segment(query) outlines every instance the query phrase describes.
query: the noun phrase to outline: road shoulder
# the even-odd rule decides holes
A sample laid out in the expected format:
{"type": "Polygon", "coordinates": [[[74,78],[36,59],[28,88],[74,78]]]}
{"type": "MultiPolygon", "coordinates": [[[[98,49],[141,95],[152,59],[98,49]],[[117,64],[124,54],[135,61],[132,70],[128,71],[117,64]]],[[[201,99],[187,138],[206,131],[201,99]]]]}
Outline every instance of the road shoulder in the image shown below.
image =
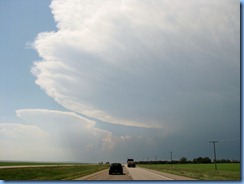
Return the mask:
{"type": "MultiPolygon", "coordinates": [[[[158,174],[171,179],[174,180],[197,180],[195,179],[183,176],[173,174],[167,173],[160,171],[153,170],[145,168],[143,168],[143,169],[147,170],[156,174],[158,174]]],[[[141,168],[143,167],[139,167],[141,168]]]]}
{"type": "Polygon", "coordinates": [[[98,175],[102,174],[104,172],[108,172],[108,169],[104,169],[106,170],[99,171],[95,173],[91,174],[81,177],[80,177],[76,179],[73,180],[90,180],[98,175]]]}

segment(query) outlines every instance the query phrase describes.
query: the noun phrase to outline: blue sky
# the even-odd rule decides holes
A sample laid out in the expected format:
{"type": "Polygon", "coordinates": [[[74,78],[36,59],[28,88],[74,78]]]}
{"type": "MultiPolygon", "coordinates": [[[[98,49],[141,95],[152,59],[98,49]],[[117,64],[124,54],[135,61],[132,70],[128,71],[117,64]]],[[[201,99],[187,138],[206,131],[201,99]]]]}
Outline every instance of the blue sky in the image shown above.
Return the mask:
{"type": "Polygon", "coordinates": [[[158,159],[169,160],[169,152],[173,151],[176,160],[184,156],[190,159],[202,156],[212,157],[212,147],[209,140],[218,140],[218,158],[240,159],[240,30],[239,3],[235,1],[190,1],[186,3],[175,1],[85,1],[52,1],[12,0],[0,2],[1,47],[0,82],[1,89],[0,98],[1,153],[0,160],[72,161],[85,162],[114,161],[124,161],[128,157],[133,157],[137,160],[154,159],[156,154],[158,159]]]}
{"type": "Polygon", "coordinates": [[[28,43],[31,43],[39,32],[55,30],[56,28],[49,7],[50,1],[39,1],[35,2],[31,0],[17,1],[1,1],[1,7],[0,5],[1,12],[0,21],[2,26],[0,31],[2,36],[1,39],[1,68],[0,66],[1,74],[1,101],[4,105],[0,106],[1,114],[1,120],[3,121],[15,119],[15,110],[21,108],[46,108],[50,106],[57,108],[59,107],[53,100],[43,93],[37,85],[33,82],[35,79],[30,70],[33,61],[39,60],[38,54],[31,49],[28,43]]]}

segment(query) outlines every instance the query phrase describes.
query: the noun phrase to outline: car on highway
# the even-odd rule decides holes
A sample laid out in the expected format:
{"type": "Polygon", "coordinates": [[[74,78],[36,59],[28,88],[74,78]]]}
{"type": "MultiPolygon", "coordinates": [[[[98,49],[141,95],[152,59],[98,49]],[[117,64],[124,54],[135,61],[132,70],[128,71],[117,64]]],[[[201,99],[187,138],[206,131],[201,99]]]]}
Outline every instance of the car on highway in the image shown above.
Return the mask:
{"type": "Polygon", "coordinates": [[[121,163],[111,163],[110,166],[109,171],[109,175],[114,174],[123,174],[123,167],[121,163]]]}

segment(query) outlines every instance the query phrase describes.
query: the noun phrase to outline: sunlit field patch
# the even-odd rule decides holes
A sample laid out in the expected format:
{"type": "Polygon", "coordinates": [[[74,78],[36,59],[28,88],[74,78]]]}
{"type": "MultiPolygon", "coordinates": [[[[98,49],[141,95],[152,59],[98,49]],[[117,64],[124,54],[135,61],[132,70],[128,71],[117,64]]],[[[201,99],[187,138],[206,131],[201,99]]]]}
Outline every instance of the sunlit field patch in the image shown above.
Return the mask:
{"type": "Polygon", "coordinates": [[[69,180],[77,178],[94,173],[105,169],[109,167],[106,165],[85,164],[77,164],[75,165],[67,165],[53,166],[35,167],[15,168],[10,168],[0,169],[0,180],[69,180]]]}

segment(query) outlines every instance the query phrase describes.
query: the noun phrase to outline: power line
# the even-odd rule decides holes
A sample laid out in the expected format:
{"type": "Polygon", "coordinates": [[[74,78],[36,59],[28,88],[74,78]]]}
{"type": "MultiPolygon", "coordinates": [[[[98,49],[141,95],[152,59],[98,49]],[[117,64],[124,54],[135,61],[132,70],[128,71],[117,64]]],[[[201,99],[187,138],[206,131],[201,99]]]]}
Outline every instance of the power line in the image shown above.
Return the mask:
{"type": "Polygon", "coordinates": [[[227,139],[222,139],[218,141],[224,142],[235,141],[239,141],[241,139],[239,138],[231,138],[227,139]]]}

